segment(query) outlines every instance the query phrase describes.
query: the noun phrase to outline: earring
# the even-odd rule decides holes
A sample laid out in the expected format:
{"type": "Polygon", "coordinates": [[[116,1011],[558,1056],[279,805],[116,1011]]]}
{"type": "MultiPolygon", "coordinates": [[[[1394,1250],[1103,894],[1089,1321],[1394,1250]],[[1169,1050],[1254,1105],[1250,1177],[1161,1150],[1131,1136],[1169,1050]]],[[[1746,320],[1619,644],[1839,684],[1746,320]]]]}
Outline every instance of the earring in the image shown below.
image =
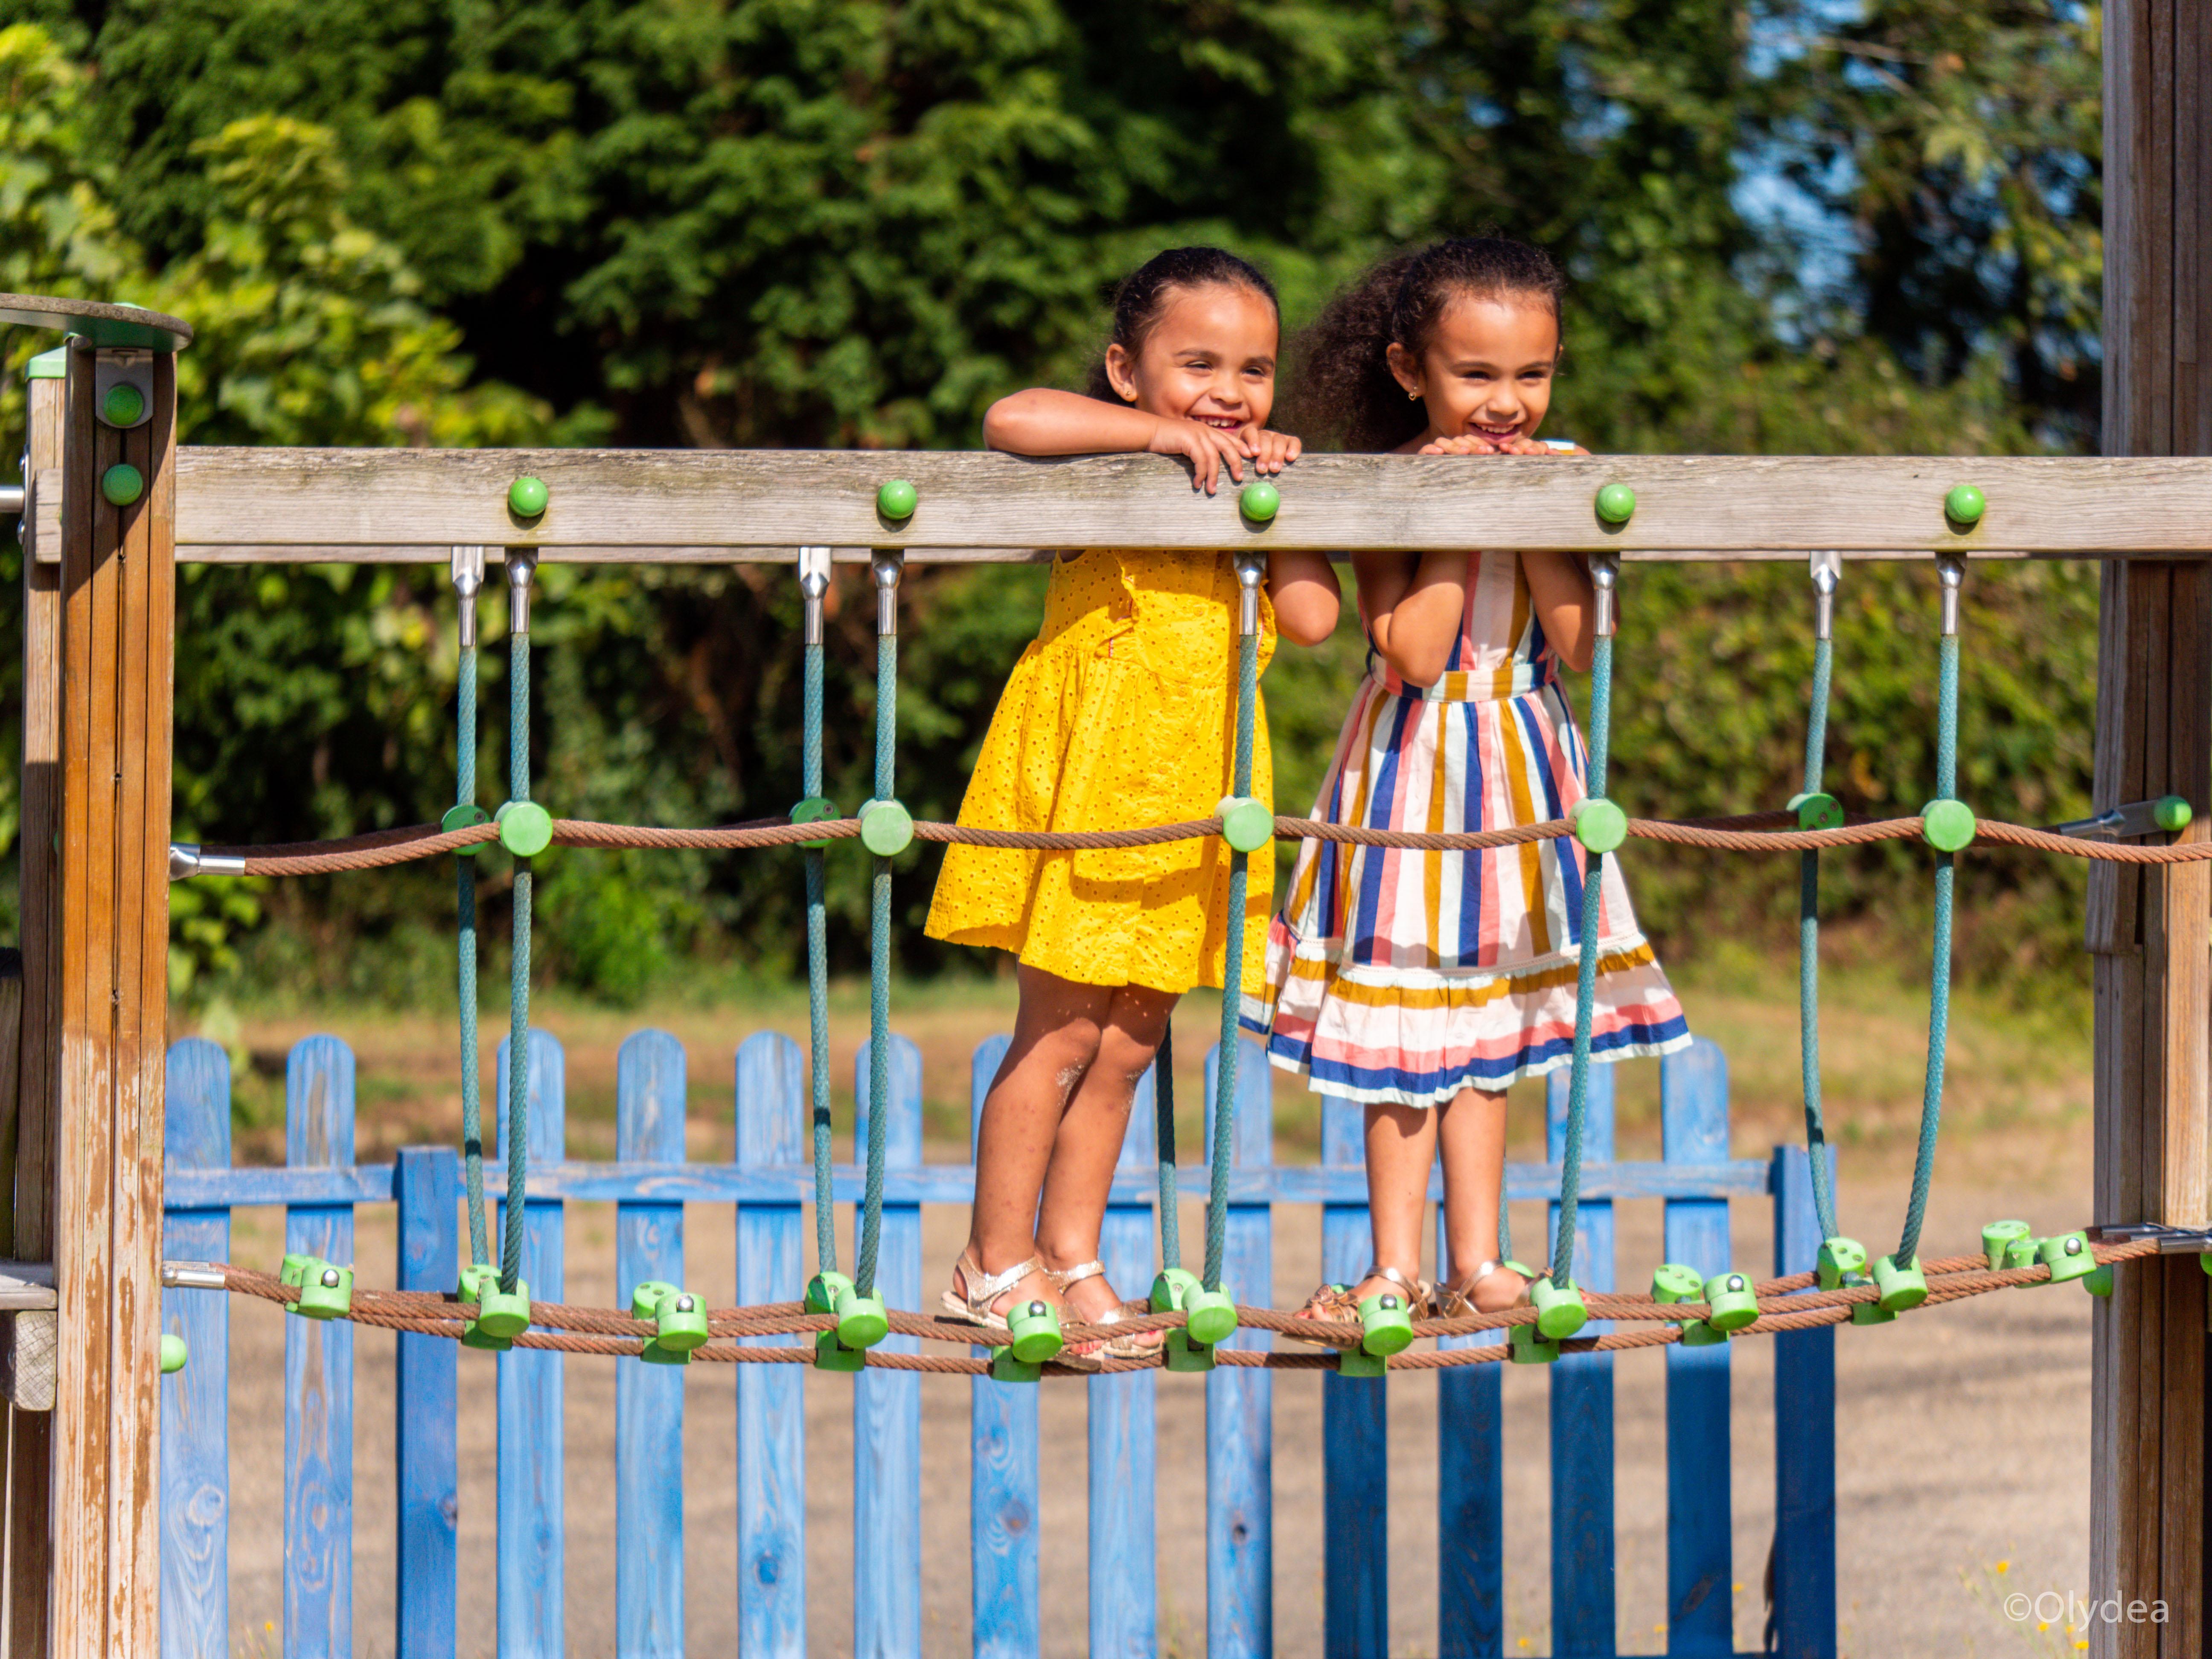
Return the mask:
{"type": "Polygon", "coordinates": [[[1407,395],[1409,401],[1419,401],[1421,394],[1416,391],[1408,391],[1407,395]]]}

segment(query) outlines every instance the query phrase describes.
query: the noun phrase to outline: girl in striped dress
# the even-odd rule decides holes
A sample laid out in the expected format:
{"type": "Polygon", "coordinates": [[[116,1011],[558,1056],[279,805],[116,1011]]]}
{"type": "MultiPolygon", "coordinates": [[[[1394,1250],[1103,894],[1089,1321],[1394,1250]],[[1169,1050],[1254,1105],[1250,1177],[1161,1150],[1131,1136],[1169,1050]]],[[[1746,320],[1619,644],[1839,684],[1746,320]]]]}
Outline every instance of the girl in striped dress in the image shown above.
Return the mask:
{"type": "MultiPolygon", "coordinates": [[[[1581,951],[1600,952],[1591,1055],[1601,1061],[1665,1053],[1689,1041],[1681,1009],[1635,919],[1617,858],[1606,861],[1598,939],[1578,939],[1585,864],[1579,843],[1567,836],[1485,850],[1442,854],[1307,841],[1268,939],[1266,984],[1241,1010],[1278,1066],[1307,1075],[1310,1089],[1364,1103],[1375,1264],[1357,1285],[1321,1287],[1301,1311],[1316,1319],[1356,1319],[1360,1301],[1394,1291],[1442,1316],[1525,1301],[1532,1271],[1497,1259],[1508,1085],[1571,1063],[1581,951]],[[1449,1262],[1433,1287],[1419,1279],[1428,1174],[1441,1145],[1449,1262]]],[[[1313,814],[1330,822],[1409,831],[1476,831],[1567,817],[1586,793],[1584,750],[1559,677],[1588,668],[1594,592],[1586,563],[1571,554],[1452,551],[1356,554],[1353,562],[1370,659],[1313,814]]],[[[1547,254],[1500,237],[1447,241],[1385,264],[1323,313],[1310,344],[1308,404],[1355,450],[1472,459],[1437,465],[1538,465],[1552,450],[1534,435],[1547,413],[1559,347],[1562,276],[1547,254]]]]}

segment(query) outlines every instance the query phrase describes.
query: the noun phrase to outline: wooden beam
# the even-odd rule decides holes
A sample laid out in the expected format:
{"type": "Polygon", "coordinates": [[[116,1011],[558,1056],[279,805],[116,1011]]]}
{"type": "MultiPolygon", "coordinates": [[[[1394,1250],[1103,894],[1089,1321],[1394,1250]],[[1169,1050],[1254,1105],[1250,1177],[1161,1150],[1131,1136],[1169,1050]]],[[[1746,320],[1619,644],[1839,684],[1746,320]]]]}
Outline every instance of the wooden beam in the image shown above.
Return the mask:
{"type": "MultiPolygon", "coordinates": [[[[2108,457],[2193,457],[2212,453],[2212,340],[2198,251],[2212,226],[2212,125],[2203,66],[2212,59],[2212,9],[2180,0],[2110,0],[2106,9],[2106,270],[2104,421],[2108,457]]],[[[2164,1622],[2094,1620],[2087,1635],[2098,1659],[2137,1659],[2205,1652],[2207,1279],[2186,1258],[2163,1258],[2119,1272],[2115,1297],[2095,1310],[2093,1341],[2092,1598],[2163,1607],[2164,1622]]],[[[2212,1050],[2212,874],[2198,865],[2141,873],[2100,865],[2091,873],[2087,941],[2094,954],[2096,1218],[2202,1227],[2212,1216],[2212,1181],[2208,1181],[2208,1052],[2212,1050]]],[[[2212,583],[2203,563],[2124,562],[2105,568],[2100,628],[2094,798],[2100,805],[2170,793],[2186,796],[2199,813],[2186,838],[2203,839],[2212,797],[2212,583]]],[[[2212,522],[2195,532],[2212,543],[2212,522]]]]}
{"type": "Polygon", "coordinates": [[[1042,459],[977,453],[203,449],[179,455],[179,541],[189,557],[220,558],[223,549],[444,549],[456,543],[594,550],[602,558],[634,547],[695,562],[722,549],[832,544],[926,550],[1109,545],[1209,550],[1230,546],[1567,549],[1725,557],[1832,550],[1925,556],[1938,551],[2093,557],[2123,553],[2203,558],[2212,515],[2212,461],[2063,459],[1614,457],[1583,459],[1308,456],[1282,475],[1280,512],[1265,528],[1243,521],[1233,484],[1210,497],[1192,489],[1182,462],[1142,454],[1042,459]],[[1961,482],[1978,483],[1990,503],[1978,527],[1961,535],[1946,524],[1944,495],[1961,482]],[[1615,481],[1633,486],[1638,505],[1626,526],[1608,532],[1594,515],[1596,489],[1615,481]],[[881,520],[873,506],[877,486],[895,477],[916,484],[921,505],[902,525],[881,520]],[[509,482],[526,473],[547,483],[550,504],[534,521],[514,518],[505,503],[509,482]]]}

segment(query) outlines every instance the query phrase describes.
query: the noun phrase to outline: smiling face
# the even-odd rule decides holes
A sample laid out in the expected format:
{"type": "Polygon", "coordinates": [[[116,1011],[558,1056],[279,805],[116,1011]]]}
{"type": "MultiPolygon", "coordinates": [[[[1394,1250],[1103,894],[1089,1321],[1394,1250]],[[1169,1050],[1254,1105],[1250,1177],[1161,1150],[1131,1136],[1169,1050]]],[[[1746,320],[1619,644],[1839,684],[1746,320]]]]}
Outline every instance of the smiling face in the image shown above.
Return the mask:
{"type": "Polygon", "coordinates": [[[1447,307],[1418,356],[1395,342],[1389,349],[1389,368],[1401,386],[1425,404],[1429,427],[1404,447],[1407,453],[1442,439],[1476,434],[1497,441],[1532,438],[1548,410],[1559,347],[1559,323],[1550,305],[1536,296],[1462,297],[1447,307]]]}
{"type": "Polygon", "coordinates": [[[1133,354],[1119,343],[1109,346],[1104,367],[1115,391],[1124,401],[1158,416],[1189,419],[1231,431],[1264,427],[1271,410],[1275,385],[1279,323],[1275,307],[1265,296],[1241,286],[1218,283],[1170,291],[1152,325],[1133,354]]]}

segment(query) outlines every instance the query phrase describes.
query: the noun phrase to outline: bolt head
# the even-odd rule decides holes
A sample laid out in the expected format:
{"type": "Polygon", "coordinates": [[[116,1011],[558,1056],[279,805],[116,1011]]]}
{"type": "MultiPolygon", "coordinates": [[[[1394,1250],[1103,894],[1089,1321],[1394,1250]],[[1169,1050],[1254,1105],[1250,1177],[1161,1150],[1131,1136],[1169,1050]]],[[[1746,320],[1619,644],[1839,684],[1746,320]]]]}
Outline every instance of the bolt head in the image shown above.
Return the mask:
{"type": "Polygon", "coordinates": [[[914,483],[903,479],[891,479],[881,485],[877,493],[876,504],[879,514],[887,520],[902,521],[911,517],[918,504],[918,492],[914,483]]]}
{"type": "Polygon", "coordinates": [[[1616,526],[1626,524],[1632,518],[1637,504],[1635,492],[1629,485],[1616,483],[1604,486],[1597,493],[1595,504],[1596,514],[1602,522],[1616,526]]]}
{"type": "Polygon", "coordinates": [[[550,496],[545,483],[535,477],[523,474],[511,483],[507,494],[507,502],[511,512],[520,518],[530,519],[538,517],[546,510],[550,496]]]}
{"type": "Polygon", "coordinates": [[[106,469],[101,476],[100,488],[103,496],[111,505],[119,507],[131,506],[144,495],[145,483],[143,476],[137,467],[127,463],[119,463],[106,469]]]}
{"type": "Polygon", "coordinates": [[[1955,526],[1970,527],[1978,524],[1986,510],[1986,501],[1983,491],[1972,484],[1961,483],[1952,488],[1944,497],[1945,516],[1955,526]]]}
{"type": "Polygon", "coordinates": [[[1255,479],[1243,486],[1239,495],[1240,511],[1246,520],[1256,525],[1273,521],[1280,507],[1280,493],[1276,484],[1263,479],[1255,479]]]}
{"type": "Polygon", "coordinates": [[[100,414],[103,422],[112,427],[125,428],[136,426],[146,413],[147,402],[143,392],[135,385],[124,381],[111,386],[102,400],[100,414]]]}

